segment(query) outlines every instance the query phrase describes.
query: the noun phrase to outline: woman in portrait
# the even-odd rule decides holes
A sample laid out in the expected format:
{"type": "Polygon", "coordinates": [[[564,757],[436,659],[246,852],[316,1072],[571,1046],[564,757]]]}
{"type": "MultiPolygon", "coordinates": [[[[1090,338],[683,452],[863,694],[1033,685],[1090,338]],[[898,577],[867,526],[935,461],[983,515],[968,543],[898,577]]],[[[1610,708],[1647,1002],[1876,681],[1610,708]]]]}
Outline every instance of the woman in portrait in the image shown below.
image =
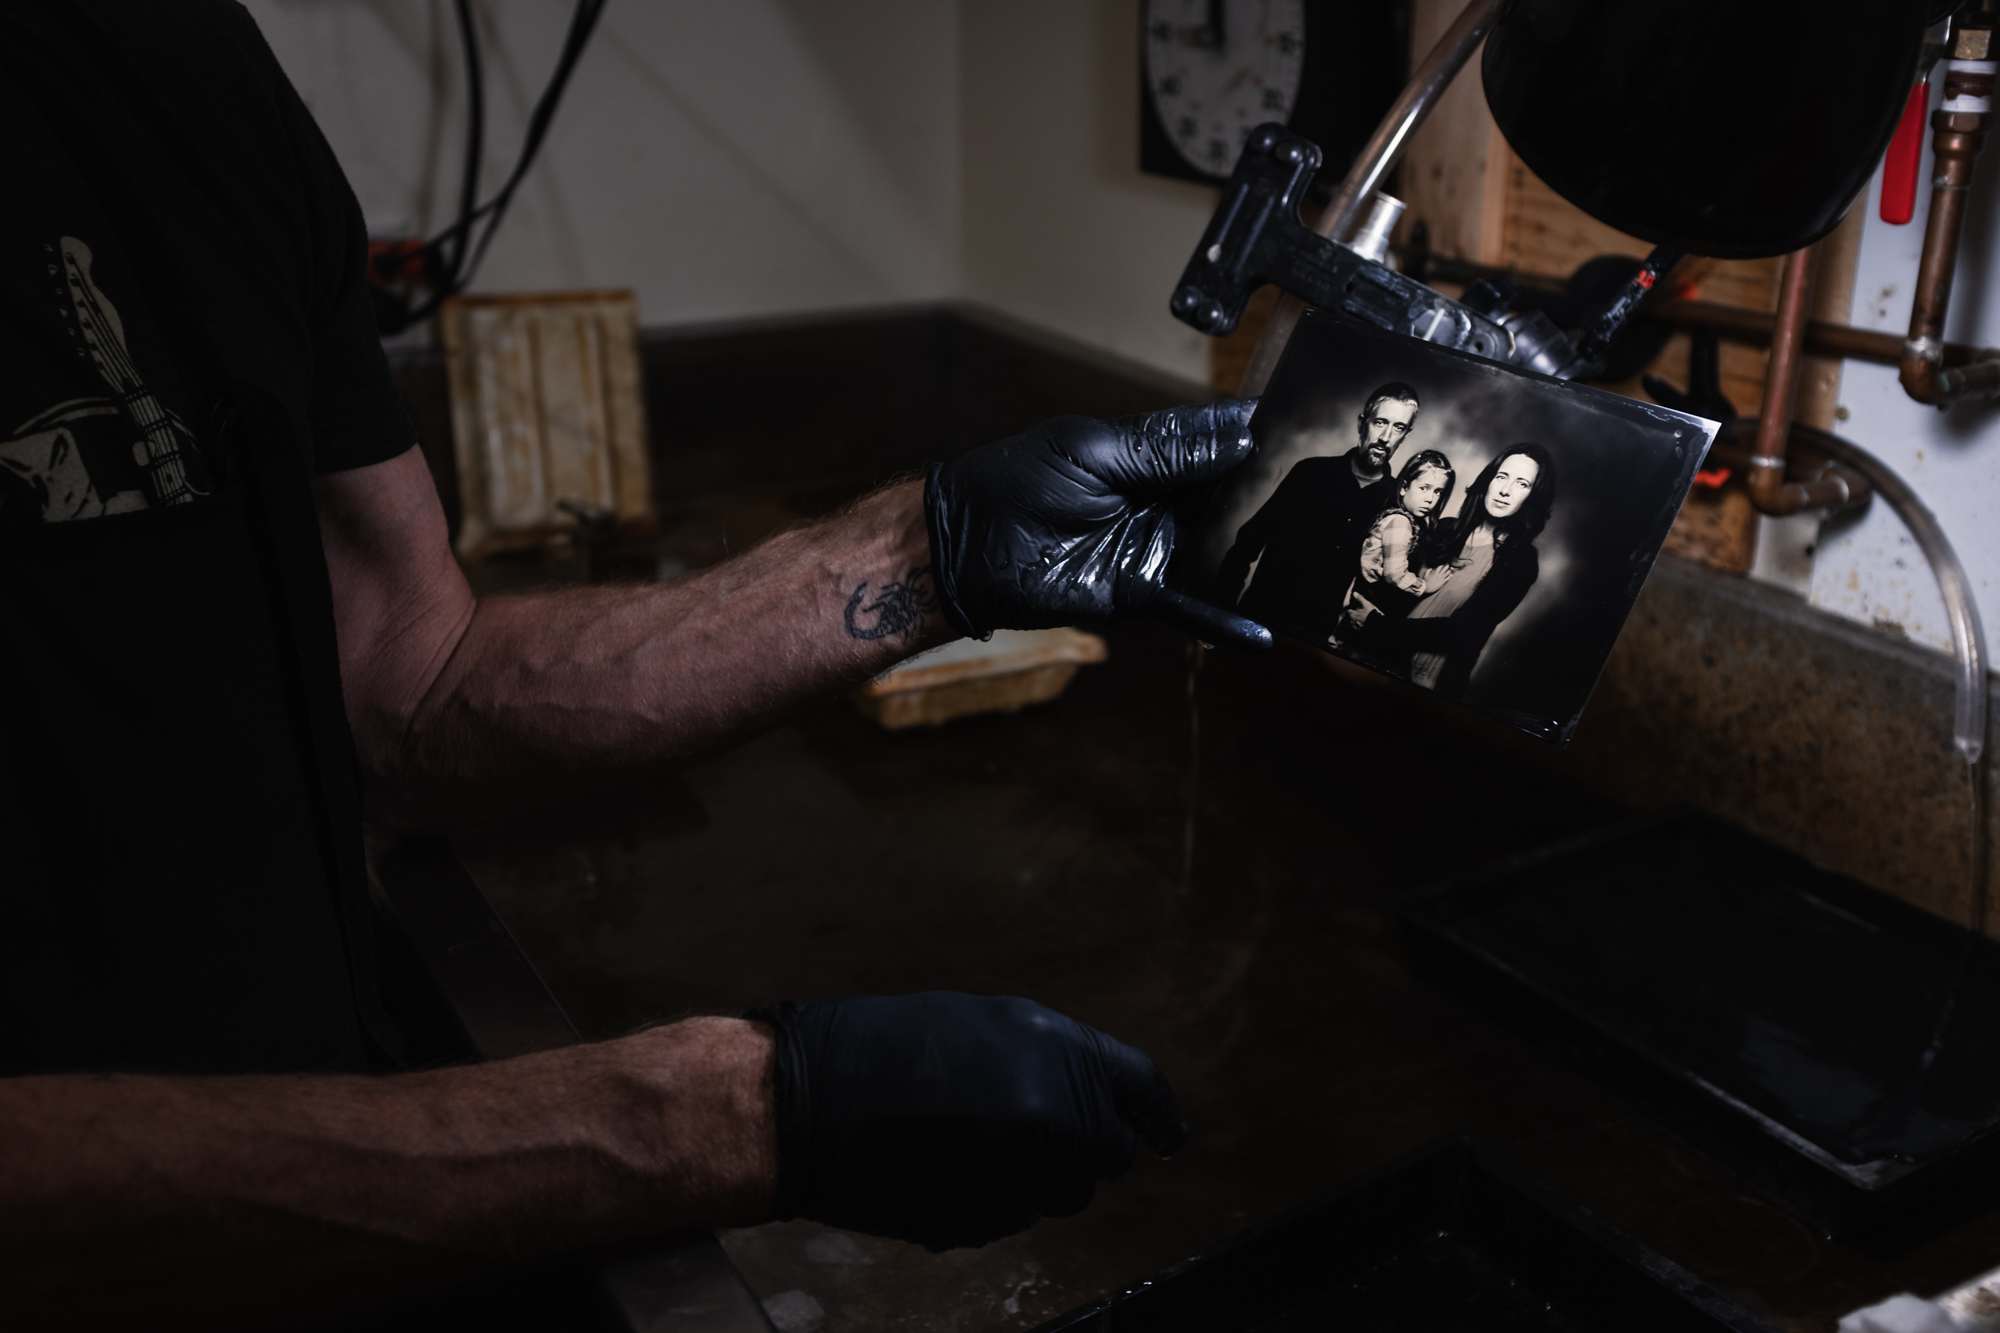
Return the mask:
{"type": "Polygon", "coordinates": [[[1441,528],[1429,554],[1434,563],[1421,572],[1425,592],[1398,628],[1398,639],[1407,659],[1406,674],[1414,683],[1450,696],[1462,695],[1475,664],[1497,626],[1513,613],[1536,581],[1540,564],[1534,543],[1549,520],[1557,487],[1552,458],[1539,443],[1512,444],[1484,467],[1470,486],[1460,513],[1441,528]]]}

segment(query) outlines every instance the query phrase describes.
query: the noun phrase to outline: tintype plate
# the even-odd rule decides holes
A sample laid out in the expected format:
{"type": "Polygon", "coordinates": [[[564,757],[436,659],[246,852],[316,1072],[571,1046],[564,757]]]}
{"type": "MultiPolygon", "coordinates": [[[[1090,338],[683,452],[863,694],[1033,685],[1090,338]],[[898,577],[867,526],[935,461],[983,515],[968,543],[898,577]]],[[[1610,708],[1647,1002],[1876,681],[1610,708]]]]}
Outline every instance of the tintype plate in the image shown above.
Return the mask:
{"type": "Polygon", "coordinates": [[[1405,920],[1439,948],[1425,951],[1444,984],[1478,988],[1480,1008],[1556,1039],[1584,1063],[1740,1166],[1759,1189],[1829,1230],[1889,1235],[1931,1228],[1988,1198],[2000,1172],[2000,1070],[1981,1037],[2000,1022],[2000,946],[1701,815],[1649,818],[1530,855],[1426,893],[1405,909],[1405,920]]]}
{"type": "Polygon", "coordinates": [[[1550,1196],[1463,1141],[1448,1143],[1123,1292],[1042,1325],[1037,1333],[1261,1333],[1313,1328],[1560,1333],[1754,1333],[1767,1327],[1667,1259],[1550,1196]]]}
{"type": "Polygon", "coordinates": [[[1251,422],[1258,452],[1184,521],[1173,581],[1293,638],[1500,716],[1540,738],[1567,740],[1713,437],[1714,422],[1312,313],[1299,324],[1251,422]]]}

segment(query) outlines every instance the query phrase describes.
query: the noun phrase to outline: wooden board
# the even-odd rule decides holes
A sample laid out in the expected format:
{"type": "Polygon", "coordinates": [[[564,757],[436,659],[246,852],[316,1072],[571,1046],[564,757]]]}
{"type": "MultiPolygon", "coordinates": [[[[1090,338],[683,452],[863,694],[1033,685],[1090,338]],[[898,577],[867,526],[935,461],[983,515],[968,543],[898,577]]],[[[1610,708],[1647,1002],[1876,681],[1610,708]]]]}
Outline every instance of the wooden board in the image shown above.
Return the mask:
{"type": "MultiPolygon", "coordinates": [[[[1850,322],[1859,253],[1867,213],[1873,202],[1866,190],[1837,229],[1818,244],[1811,318],[1840,324],[1850,322]]],[[[1796,419],[1823,429],[1834,430],[1837,424],[1836,414],[1843,362],[1837,359],[1807,356],[1804,362],[1795,410],[1796,419]]]]}
{"type": "Polygon", "coordinates": [[[1014,711],[1054,699],[1067,688],[1080,666],[1104,661],[1108,651],[1103,639],[1074,628],[1033,631],[998,631],[990,641],[963,640],[909,662],[873,680],[855,693],[856,706],[888,730],[935,725],[969,715],[1014,711]]]}
{"type": "Polygon", "coordinates": [[[628,531],[650,530],[654,513],[638,352],[636,304],[630,291],[463,297],[446,302],[439,316],[451,395],[453,436],[462,513],[457,549],[468,559],[502,549],[542,543],[572,532],[577,524],[563,503],[609,513],[628,531]]]}
{"type": "Polygon", "coordinates": [[[1239,392],[1245,374],[1278,296],[1278,290],[1268,285],[1251,296],[1234,332],[1227,336],[1209,339],[1209,365],[1210,383],[1219,394],[1233,395],[1239,392]]]}
{"type": "MultiPolygon", "coordinates": [[[[1393,185],[1407,204],[1406,216],[1426,220],[1432,248],[1438,253],[1488,264],[1502,263],[1507,195],[1506,164],[1511,161],[1511,152],[1486,107],[1475,59],[1439,98],[1426,121],[1414,131],[1393,185]]],[[[1458,16],[1462,3],[1414,0],[1411,16],[1412,68],[1416,67],[1458,16]]]]}

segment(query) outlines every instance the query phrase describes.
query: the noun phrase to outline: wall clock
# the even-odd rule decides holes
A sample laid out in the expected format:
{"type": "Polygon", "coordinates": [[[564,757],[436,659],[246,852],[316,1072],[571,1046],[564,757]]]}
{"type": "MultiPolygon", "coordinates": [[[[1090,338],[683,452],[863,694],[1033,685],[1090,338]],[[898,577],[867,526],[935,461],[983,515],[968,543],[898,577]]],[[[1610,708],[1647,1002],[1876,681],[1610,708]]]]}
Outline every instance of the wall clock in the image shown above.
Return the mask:
{"type": "Polygon", "coordinates": [[[1407,0],[1143,0],[1141,8],[1142,81],[1140,167],[1148,172],[1207,182],[1226,181],[1250,132],[1259,124],[1275,120],[1320,144],[1327,158],[1319,179],[1336,181],[1402,88],[1408,64],[1407,0]]]}

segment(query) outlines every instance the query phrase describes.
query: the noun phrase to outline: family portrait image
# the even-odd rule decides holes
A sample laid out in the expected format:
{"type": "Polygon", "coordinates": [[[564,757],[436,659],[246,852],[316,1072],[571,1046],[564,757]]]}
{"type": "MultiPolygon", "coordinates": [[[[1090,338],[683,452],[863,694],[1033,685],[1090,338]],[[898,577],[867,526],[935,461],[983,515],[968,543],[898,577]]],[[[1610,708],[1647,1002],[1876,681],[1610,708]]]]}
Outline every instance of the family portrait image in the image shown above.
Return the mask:
{"type": "Polygon", "coordinates": [[[1716,429],[1703,419],[1314,315],[1302,320],[1251,422],[1259,450],[1210,509],[1188,523],[1176,577],[1274,630],[1436,693],[1493,711],[1539,736],[1566,739],[1650,568],[1716,429]]]}

